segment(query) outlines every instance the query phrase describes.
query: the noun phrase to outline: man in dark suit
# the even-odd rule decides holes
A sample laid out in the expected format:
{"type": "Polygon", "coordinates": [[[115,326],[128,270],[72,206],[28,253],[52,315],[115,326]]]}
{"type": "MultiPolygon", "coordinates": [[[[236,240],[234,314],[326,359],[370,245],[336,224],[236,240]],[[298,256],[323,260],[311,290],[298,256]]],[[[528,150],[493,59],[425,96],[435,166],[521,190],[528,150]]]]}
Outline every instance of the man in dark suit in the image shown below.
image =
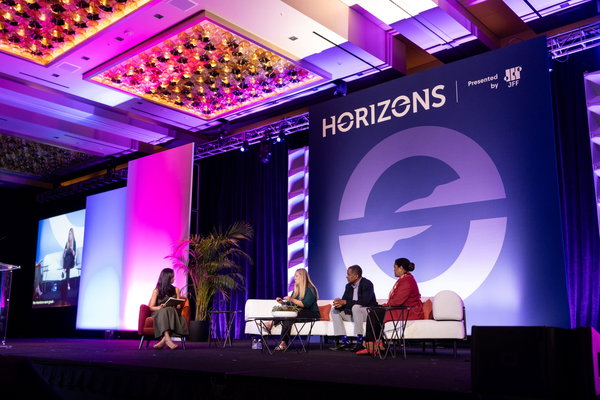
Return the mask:
{"type": "Polygon", "coordinates": [[[338,345],[329,349],[336,351],[339,350],[347,350],[355,352],[363,348],[362,343],[364,332],[364,327],[367,317],[367,307],[377,306],[377,302],[372,282],[362,276],[362,268],[356,264],[347,269],[347,284],[342,298],[337,298],[333,300],[333,307],[330,314],[334,327],[334,333],[340,340],[338,345]],[[354,324],[354,334],[357,338],[355,346],[351,346],[343,321],[352,321],[354,324]]]}

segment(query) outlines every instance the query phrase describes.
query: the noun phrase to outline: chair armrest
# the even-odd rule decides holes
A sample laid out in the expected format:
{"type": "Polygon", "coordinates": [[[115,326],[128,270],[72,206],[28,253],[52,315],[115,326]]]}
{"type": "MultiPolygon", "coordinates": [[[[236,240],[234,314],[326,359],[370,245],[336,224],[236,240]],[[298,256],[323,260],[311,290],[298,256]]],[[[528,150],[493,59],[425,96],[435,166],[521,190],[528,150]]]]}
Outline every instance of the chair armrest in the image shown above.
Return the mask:
{"type": "Polygon", "coordinates": [[[144,325],[146,318],[150,317],[151,312],[149,307],[145,304],[141,304],[140,307],[138,323],[138,334],[142,335],[143,331],[144,325]]]}
{"type": "Polygon", "coordinates": [[[181,297],[179,298],[184,299],[186,300],[183,306],[180,311],[180,315],[183,316],[189,327],[191,316],[191,312],[190,308],[189,299],[186,297],[181,297]]]}

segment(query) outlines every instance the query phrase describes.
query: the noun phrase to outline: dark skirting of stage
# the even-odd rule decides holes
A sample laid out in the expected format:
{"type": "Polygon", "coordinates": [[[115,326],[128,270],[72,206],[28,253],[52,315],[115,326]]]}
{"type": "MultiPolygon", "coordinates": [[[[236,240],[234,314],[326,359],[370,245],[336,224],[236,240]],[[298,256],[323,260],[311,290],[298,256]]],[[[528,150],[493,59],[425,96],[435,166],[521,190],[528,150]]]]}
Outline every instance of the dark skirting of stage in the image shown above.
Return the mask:
{"type": "MultiPolygon", "coordinates": [[[[232,347],[223,348],[209,347],[207,343],[188,342],[187,349],[168,350],[138,349],[138,340],[66,339],[23,339],[9,341],[13,348],[0,350],[0,379],[2,398],[9,399],[11,394],[20,398],[67,399],[299,399],[305,400],[326,398],[347,399],[389,399],[393,398],[414,399],[520,399],[525,397],[487,396],[471,392],[471,352],[467,344],[458,348],[458,356],[454,358],[451,346],[437,349],[435,354],[429,346],[424,353],[420,343],[408,348],[407,359],[398,358],[382,360],[356,355],[352,353],[320,350],[318,343],[313,343],[309,353],[290,352],[271,354],[251,349],[250,340],[235,340],[232,347]]],[[[498,377],[509,382],[510,377],[498,377]]]]}

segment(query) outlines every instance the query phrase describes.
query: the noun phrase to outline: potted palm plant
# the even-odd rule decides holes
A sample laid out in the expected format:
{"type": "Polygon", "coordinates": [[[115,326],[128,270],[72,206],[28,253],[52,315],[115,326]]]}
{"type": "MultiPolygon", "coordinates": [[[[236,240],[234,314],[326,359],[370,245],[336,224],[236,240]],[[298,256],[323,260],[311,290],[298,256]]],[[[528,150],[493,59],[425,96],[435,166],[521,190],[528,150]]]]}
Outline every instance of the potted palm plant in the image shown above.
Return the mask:
{"type": "Polygon", "coordinates": [[[199,234],[191,235],[189,239],[182,240],[177,246],[173,254],[167,257],[172,259],[174,267],[183,270],[189,275],[192,291],[188,290],[195,305],[195,317],[190,326],[190,340],[206,340],[208,329],[208,314],[213,296],[219,292],[224,299],[228,299],[232,291],[242,289],[244,284],[244,276],[240,273],[241,269],[238,261],[245,259],[252,263],[251,257],[241,249],[241,242],[252,239],[254,234],[252,226],[244,222],[235,222],[224,231],[220,228],[213,229],[209,234],[203,235],[199,234]],[[195,337],[197,332],[203,332],[200,338],[195,337]]]}

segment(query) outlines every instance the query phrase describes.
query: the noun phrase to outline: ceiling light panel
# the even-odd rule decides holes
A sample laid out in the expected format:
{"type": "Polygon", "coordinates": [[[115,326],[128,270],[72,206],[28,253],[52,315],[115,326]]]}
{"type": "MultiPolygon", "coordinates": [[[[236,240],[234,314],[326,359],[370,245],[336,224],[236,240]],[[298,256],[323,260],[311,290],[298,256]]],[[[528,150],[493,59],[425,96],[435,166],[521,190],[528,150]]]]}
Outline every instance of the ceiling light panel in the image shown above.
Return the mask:
{"type": "Polygon", "coordinates": [[[457,21],[440,8],[433,8],[419,14],[418,16],[400,21],[391,25],[394,29],[426,51],[431,54],[456,47],[463,43],[477,39],[471,33],[457,21]]]}
{"type": "Polygon", "coordinates": [[[152,1],[150,0],[3,0],[0,3],[0,51],[24,58],[42,65],[46,65],[76,46],[134,11],[152,1]]]}
{"type": "Polygon", "coordinates": [[[389,25],[395,22],[415,16],[424,11],[437,7],[434,1],[428,0],[343,0],[341,1],[350,7],[356,4],[358,5],[383,22],[389,25]]]}
{"type": "Polygon", "coordinates": [[[536,19],[550,15],[581,4],[589,2],[591,0],[572,0],[568,1],[554,0],[530,0],[526,2],[522,0],[503,0],[505,4],[509,6],[524,22],[529,22],[536,19]]]}
{"type": "Polygon", "coordinates": [[[303,89],[320,81],[328,75],[300,62],[294,62],[276,53],[269,45],[259,44],[257,39],[249,40],[249,34],[211,14],[202,12],[152,39],[137,46],[116,59],[85,74],[85,78],[93,81],[206,120],[210,120],[260,103],[280,95],[303,89]]]}

